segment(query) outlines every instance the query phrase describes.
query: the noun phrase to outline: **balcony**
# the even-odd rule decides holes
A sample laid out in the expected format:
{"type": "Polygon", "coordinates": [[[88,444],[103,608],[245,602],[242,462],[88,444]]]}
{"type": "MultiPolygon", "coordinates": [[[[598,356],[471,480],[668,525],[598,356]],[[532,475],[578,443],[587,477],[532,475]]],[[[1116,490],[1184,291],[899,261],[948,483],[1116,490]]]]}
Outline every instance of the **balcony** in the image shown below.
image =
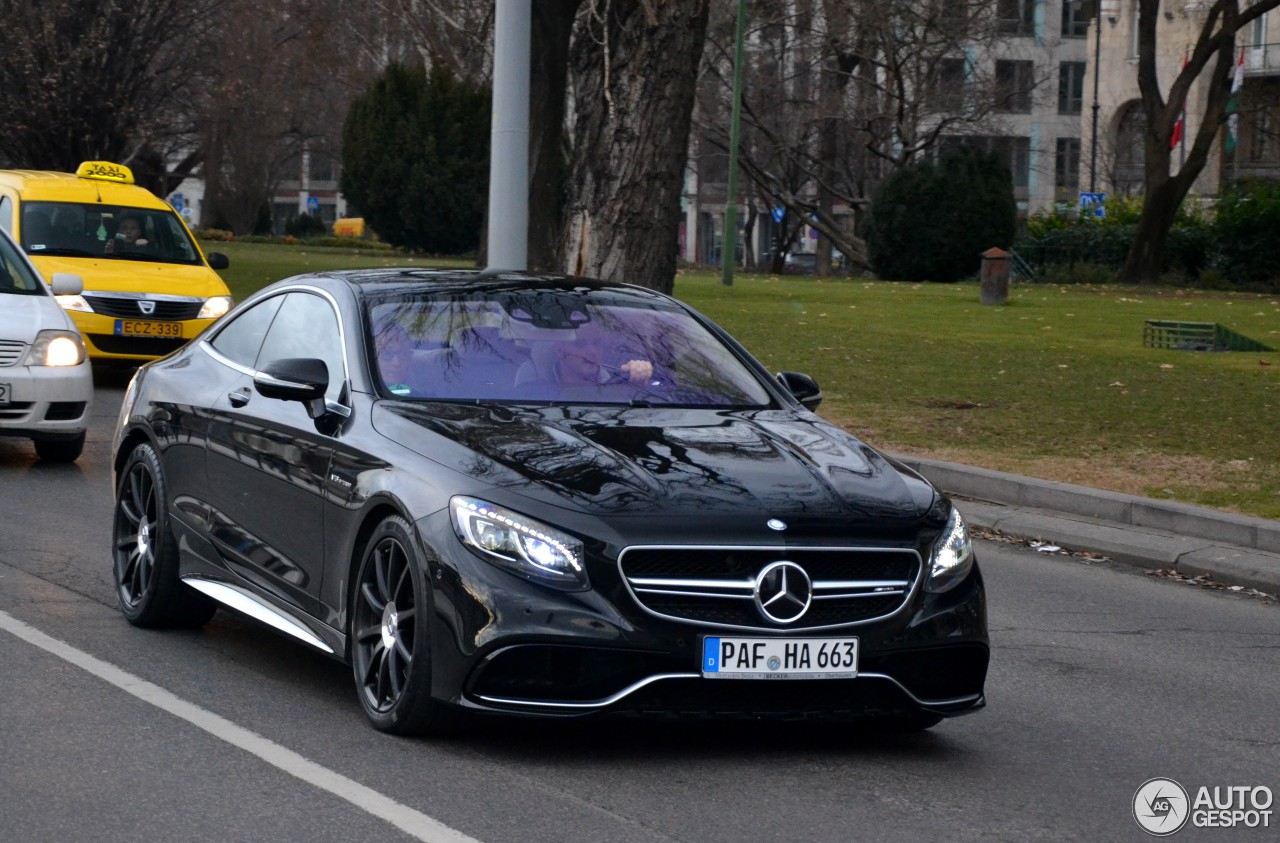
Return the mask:
{"type": "Polygon", "coordinates": [[[1244,45],[1244,71],[1247,76],[1280,75],[1280,43],[1256,45],[1244,45]]]}

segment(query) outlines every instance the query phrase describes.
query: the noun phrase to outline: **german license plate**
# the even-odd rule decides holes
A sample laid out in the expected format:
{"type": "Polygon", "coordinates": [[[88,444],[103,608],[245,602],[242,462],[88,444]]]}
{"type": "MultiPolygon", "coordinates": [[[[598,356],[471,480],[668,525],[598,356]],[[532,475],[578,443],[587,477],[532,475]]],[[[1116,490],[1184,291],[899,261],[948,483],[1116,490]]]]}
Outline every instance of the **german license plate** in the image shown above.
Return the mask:
{"type": "Polygon", "coordinates": [[[117,335],[182,338],[182,324],[177,322],[167,322],[134,320],[116,319],[113,333],[117,335]]]}
{"type": "Polygon", "coordinates": [[[5,383],[0,383],[0,406],[8,405],[11,401],[12,389],[11,384],[5,383]]]}
{"type": "Polygon", "coordinates": [[[857,676],[858,642],[857,637],[835,638],[783,638],[711,637],[704,638],[702,674],[705,678],[751,679],[807,679],[850,678],[857,676]]]}

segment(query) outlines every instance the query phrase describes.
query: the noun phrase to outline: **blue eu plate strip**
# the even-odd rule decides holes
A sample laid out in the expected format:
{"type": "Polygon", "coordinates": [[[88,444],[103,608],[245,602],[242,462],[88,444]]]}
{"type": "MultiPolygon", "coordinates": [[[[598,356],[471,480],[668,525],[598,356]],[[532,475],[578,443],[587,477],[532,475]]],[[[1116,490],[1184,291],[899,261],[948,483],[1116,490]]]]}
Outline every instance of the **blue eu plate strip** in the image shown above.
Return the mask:
{"type": "Polygon", "coordinates": [[[704,639],[704,655],[703,672],[719,672],[720,637],[709,637],[704,639]]]}

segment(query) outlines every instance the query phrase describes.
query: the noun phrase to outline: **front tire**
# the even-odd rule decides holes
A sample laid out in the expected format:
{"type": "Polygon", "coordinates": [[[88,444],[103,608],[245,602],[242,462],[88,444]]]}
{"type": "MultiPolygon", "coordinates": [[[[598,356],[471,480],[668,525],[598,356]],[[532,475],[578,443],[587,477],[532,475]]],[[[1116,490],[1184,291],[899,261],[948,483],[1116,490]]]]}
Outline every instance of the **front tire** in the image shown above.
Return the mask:
{"type": "Polygon", "coordinates": [[[131,452],[120,474],[113,523],[113,570],[120,610],[130,623],[140,627],[198,627],[208,622],[216,611],[216,605],[180,582],[177,545],[170,525],[164,477],[158,456],[150,444],[141,444],[131,452]]]}
{"type": "Polygon", "coordinates": [[[372,726],[382,731],[397,734],[440,734],[454,727],[455,714],[431,696],[431,590],[410,524],[398,515],[383,519],[370,538],[356,578],[352,597],[351,630],[352,665],[358,698],[372,726]]]}

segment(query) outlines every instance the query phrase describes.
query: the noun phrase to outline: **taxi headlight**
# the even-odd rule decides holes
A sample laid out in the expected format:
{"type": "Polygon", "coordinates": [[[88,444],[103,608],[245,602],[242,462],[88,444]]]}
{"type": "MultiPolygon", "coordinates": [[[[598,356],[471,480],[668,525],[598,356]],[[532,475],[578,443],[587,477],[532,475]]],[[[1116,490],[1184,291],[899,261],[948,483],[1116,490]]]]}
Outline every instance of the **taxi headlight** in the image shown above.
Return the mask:
{"type": "Polygon", "coordinates": [[[527,579],[567,590],[581,590],[588,586],[583,560],[583,547],[581,541],[528,517],[474,498],[454,496],[449,503],[454,527],[461,541],[488,561],[527,579]]]}
{"type": "Polygon", "coordinates": [[[233,299],[228,296],[215,296],[206,300],[198,314],[197,318],[204,319],[211,319],[218,318],[227,313],[231,308],[233,304],[233,299]]]}
{"type": "Polygon", "coordinates": [[[931,567],[926,586],[927,591],[938,593],[946,591],[955,586],[965,578],[972,566],[973,558],[972,540],[963,519],[958,510],[953,507],[945,528],[933,545],[931,556],[931,567]]]}
{"type": "Polygon", "coordinates": [[[77,333],[61,330],[45,330],[39,332],[27,354],[26,365],[33,366],[68,367],[78,365],[85,360],[86,352],[82,339],[77,333]]]}
{"type": "Polygon", "coordinates": [[[94,312],[92,308],[84,298],[80,295],[59,295],[55,297],[57,302],[64,310],[89,313],[94,312]]]}

